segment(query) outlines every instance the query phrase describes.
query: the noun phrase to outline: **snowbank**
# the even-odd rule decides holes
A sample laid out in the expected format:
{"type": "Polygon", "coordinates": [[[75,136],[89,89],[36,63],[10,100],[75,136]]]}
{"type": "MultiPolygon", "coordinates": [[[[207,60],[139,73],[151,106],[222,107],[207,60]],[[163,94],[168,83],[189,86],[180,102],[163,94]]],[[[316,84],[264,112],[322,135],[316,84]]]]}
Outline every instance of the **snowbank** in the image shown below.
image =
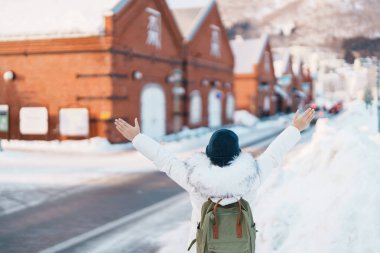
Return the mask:
{"type": "Polygon", "coordinates": [[[0,11],[0,41],[32,39],[60,38],[65,37],[78,37],[98,35],[102,35],[105,29],[104,24],[104,16],[120,4],[126,3],[125,1],[115,0],[83,0],[79,1],[73,0],[59,0],[55,1],[45,0],[36,0],[32,1],[22,0],[15,1],[11,0],[2,0],[0,11]]]}
{"type": "Polygon", "coordinates": [[[257,117],[245,110],[239,110],[234,112],[234,123],[237,124],[238,124],[251,127],[255,125],[259,120],[257,117]]]}
{"type": "Polygon", "coordinates": [[[36,140],[31,141],[21,140],[1,140],[1,146],[4,150],[41,151],[55,152],[72,153],[94,153],[111,152],[115,152],[124,151],[132,148],[131,143],[117,144],[111,144],[106,138],[98,137],[82,140],[65,140],[61,141],[57,140],[48,141],[36,140]]]}
{"type": "MultiPolygon", "coordinates": [[[[311,142],[299,145],[288,154],[283,164],[282,169],[271,175],[262,185],[253,207],[255,220],[259,231],[257,239],[257,252],[269,253],[274,252],[310,253],[317,252],[331,253],[344,252],[377,252],[380,247],[380,219],[378,215],[380,211],[380,191],[378,185],[380,178],[380,135],[376,133],[375,114],[371,115],[366,111],[363,102],[356,101],[350,104],[345,112],[333,119],[318,120],[311,142]]],[[[181,242],[181,233],[188,233],[185,227],[189,225],[185,223],[160,238],[160,242],[164,245],[161,252],[186,252],[185,243],[181,242]]]]}

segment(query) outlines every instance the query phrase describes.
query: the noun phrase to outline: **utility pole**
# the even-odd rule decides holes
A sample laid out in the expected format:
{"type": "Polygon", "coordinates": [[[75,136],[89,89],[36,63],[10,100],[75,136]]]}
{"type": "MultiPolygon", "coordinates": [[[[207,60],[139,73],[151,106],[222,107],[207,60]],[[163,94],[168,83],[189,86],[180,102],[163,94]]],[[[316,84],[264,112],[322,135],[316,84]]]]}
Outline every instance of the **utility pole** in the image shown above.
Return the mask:
{"type": "Polygon", "coordinates": [[[380,61],[378,58],[377,63],[377,104],[378,120],[378,132],[380,132],[380,61]]]}
{"type": "Polygon", "coordinates": [[[168,81],[173,84],[173,86],[172,90],[174,98],[173,99],[173,120],[174,118],[173,126],[174,132],[177,132],[181,130],[183,125],[183,106],[181,96],[185,95],[185,89],[183,85],[183,74],[182,70],[177,68],[173,70],[172,74],[169,78],[168,76],[168,81]]]}

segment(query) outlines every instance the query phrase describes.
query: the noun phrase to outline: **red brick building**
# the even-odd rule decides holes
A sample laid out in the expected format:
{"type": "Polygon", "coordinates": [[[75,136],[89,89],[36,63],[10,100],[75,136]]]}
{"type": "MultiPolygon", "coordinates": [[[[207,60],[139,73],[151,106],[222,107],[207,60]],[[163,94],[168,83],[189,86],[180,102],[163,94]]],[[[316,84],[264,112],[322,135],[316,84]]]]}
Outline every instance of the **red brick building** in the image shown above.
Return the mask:
{"type": "Polygon", "coordinates": [[[294,91],[296,83],[296,79],[293,72],[292,64],[292,58],[291,54],[287,51],[280,51],[276,50],[275,56],[276,60],[274,62],[275,72],[277,80],[277,84],[275,86],[275,93],[277,98],[276,103],[276,111],[279,112],[289,113],[289,112],[293,111],[293,102],[295,95],[294,91]]]}
{"type": "MultiPolygon", "coordinates": [[[[0,113],[9,116],[8,131],[0,131],[0,138],[25,139],[48,139],[79,138],[97,136],[107,137],[111,142],[119,142],[124,140],[115,130],[113,123],[114,119],[120,117],[130,121],[135,117],[139,118],[142,131],[158,138],[181,128],[185,121],[174,97],[183,95],[179,74],[183,64],[183,39],[170,10],[164,0],[102,0],[94,2],[87,0],[76,1],[68,0],[67,5],[59,6],[53,3],[49,6],[34,7],[39,2],[26,3],[27,14],[17,15],[17,5],[8,4],[8,9],[3,9],[0,13],[6,15],[9,11],[15,20],[23,20],[24,25],[30,23],[29,28],[15,26],[7,30],[7,24],[0,25],[0,105],[9,107],[9,111],[0,113]],[[40,9],[44,9],[44,13],[39,13],[40,9]]],[[[206,63],[208,71],[213,63],[206,46],[205,56],[189,60],[191,68],[202,68],[206,63]]],[[[187,45],[190,50],[198,45],[203,33],[209,34],[207,25],[194,36],[194,44],[187,45]]],[[[185,74],[190,86],[195,88],[199,83],[199,74],[185,74]]],[[[224,78],[219,78],[224,82],[233,82],[226,73],[224,78]]],[[[217,14],[211,14],[207,19],[218,20],[217,14]]],[[[216,13],[216,7],[212,7],[211,13],[216,13]]],[[[222,56],[227,62],[227,56],[222,56]]]]}
{"type": "Polygon", "coordinates": [[[230,47],[228,37],[224,28],[215,0],[206,0],[202,6],[198,6],[187,8],[182,7],[184,1],[171,1],[170,5],[176,21],[182,33],[184,40],[184,75],[185,81],[187,102],[184,106],[185,115],[188,115],[186,123],[189,127],[194,127],[205,126],[216,127],[225,124],[232,123],[235,101],[233,93],[233,65],[234,63],[232,51],[230,47]]]}
{"type": "Polygon", "coordinates": [[[244,109],[249,111],[257,116],[265,116],[274,114],[276,111],[276,97],[274,94],[274,89],[276,82],[275,73],[273,63],[273,58],[268,35],[264,35],[257,39],[236,39],[230,42],[235,57],[234,76],[234,88],[236,99],[236,105],[237,109],[244,109]]]}
{"type": "Polygon", "coordinates": [[[310,71],[304,65],[303,61],[301,60],[296,60],[293,64],[293,71],[295,78],[295,84],[293,104],[293,110],[295,110],[299,108],[303,108],[306,104],[311,103],[313,100],[313,86],[312,79],[310,73],[310,71]]]}

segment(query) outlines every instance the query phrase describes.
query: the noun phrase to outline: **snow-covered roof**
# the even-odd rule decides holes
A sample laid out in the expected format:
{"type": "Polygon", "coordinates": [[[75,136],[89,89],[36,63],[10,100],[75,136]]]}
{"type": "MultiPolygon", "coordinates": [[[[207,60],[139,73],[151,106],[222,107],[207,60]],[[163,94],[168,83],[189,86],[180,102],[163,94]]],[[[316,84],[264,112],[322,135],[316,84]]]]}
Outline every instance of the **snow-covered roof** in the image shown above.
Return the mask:
{"type": "Polygon", "coordinates": [[[183,36],[187,41],[191,41],[201,26],[211,10],[215,3],[215,0],[205,0],[201,1],[185,0],[167,0],[168,5],[172,11],[177,24],[183,36]]]}
{"type": "Polygon", "coordinates": [[[280,77],[285,74],[287,65],[291,57],[289,52],[285,52],[284,54],[280,55],[280,56],[276,61],[275,59],[274,64],[275,74],[277,78],[280,77]]]}
{"type": "Polygon", "coordinates": [[[104,34],[105,29],[104,20],[104,16],[111,15],[122,9],[130,0],[35,0],[1,0],[0,17],[0,41],[6,41],[32,39],[59,38],[66,37],[84,37],[104,34]]]}
{"type": "Polygon", "coordinates": [[[301,60],[297,59],[299,60],[295,60],[292,65],[292,69],[295,76],[300,76],[302,73],[302,64],[301,60]]]}
{"type": "Polygon", "coordinates": [[[275,74],[277,78],[282,76],[285,70],[285,67],[286,63],[282,59],[280,60],[276,60],[273,62],[275,73],[275,74]]]}
{"type": "Polygon", "coordinates": [[[265,50],[265,47],[268,41],[268,35],[264,34],[260,38],[254,39],[247,39],[245,40],[241,39],[237,39],[230,41],[230,43],[235,59],[235,63],[234,72],[242,74],[245,73],[252,73],[253,69],[253,64],[259,64],[265,50]]]}

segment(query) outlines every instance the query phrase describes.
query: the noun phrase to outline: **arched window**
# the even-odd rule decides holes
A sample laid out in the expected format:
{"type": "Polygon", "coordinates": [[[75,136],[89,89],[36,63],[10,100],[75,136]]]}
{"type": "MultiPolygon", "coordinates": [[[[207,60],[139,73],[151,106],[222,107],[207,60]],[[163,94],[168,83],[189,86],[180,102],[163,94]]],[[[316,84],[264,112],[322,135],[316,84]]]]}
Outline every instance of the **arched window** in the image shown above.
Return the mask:
{"type": "Polygon", "coordinates": [[[146,10],[149,14],[148,20],[147,31],[147,36],[146,43],[149,45],[155,46],[157,49],[161,48],[161,13],[151,8],[146,8],[146,10]]]}
{"type": "Polygon", "coordinates": [[[202,101],[200,92],[198,90],[194,90],[191,94],[190,107],[190,123],[193,124],[197,124],[201,122],[202,114],[202,101]]]}
{"type": "Polygon", "coordinates": [[[231,120],[232,119],[233,119],[235,108],[235,101],[234,97],[232,93],[228,93],[226,100],[226,118],[231,120]]]}

